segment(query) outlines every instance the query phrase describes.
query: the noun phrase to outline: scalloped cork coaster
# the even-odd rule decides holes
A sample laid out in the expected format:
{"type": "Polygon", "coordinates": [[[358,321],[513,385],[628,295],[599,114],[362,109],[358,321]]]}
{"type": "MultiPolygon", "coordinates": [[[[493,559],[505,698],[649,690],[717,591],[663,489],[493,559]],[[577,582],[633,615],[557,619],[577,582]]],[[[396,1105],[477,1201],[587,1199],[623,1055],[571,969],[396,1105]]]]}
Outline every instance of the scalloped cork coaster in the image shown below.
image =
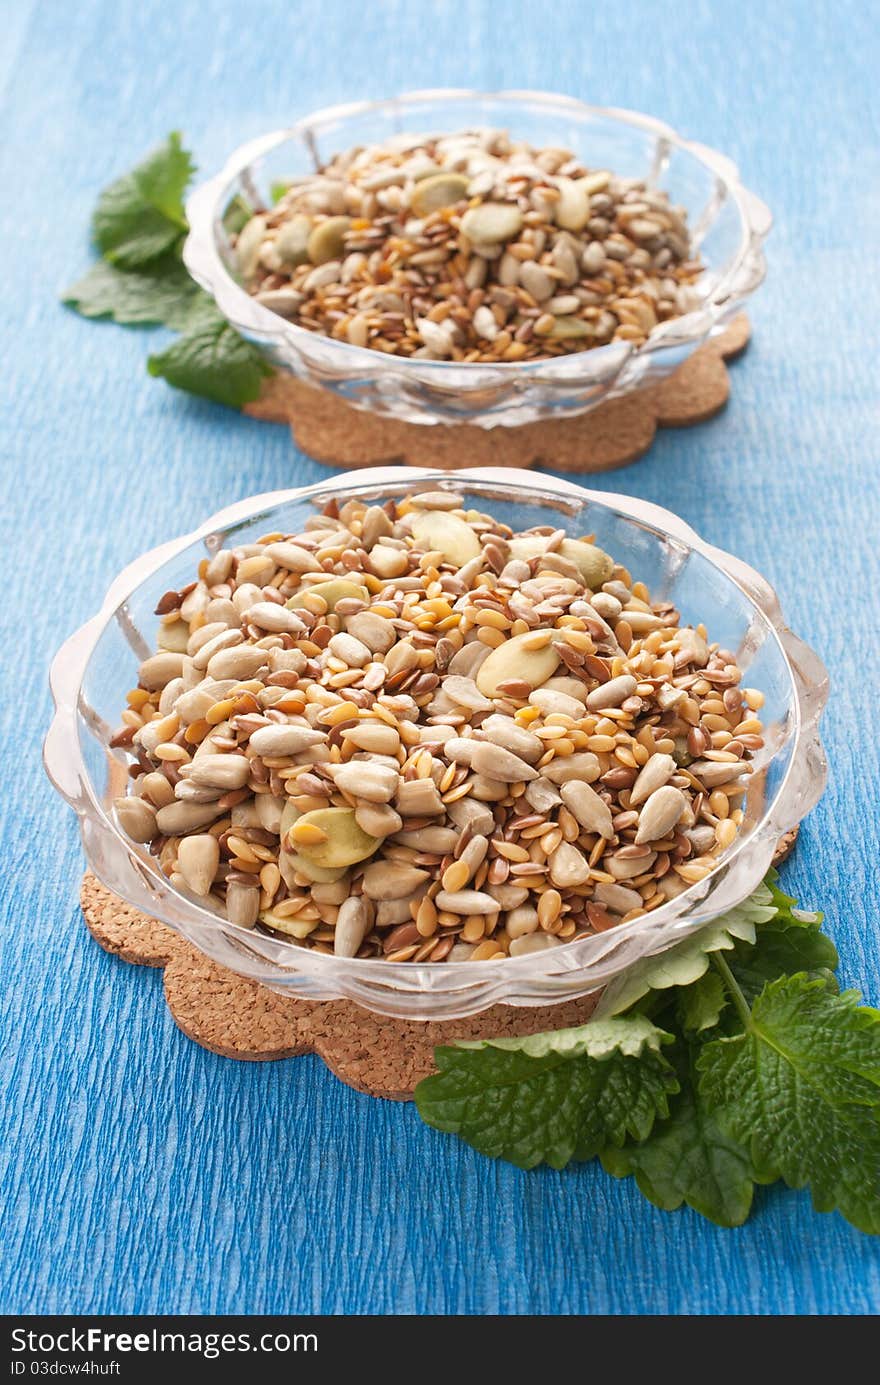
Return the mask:
{"type": "Polygon", "coordinates": [[[268,421],[289,423],[297,446],[318,462],[356,467],[395,463],[449,469],[498,465],[526,468],[536,465],[572,473],[588,473],[614,469],[634,461],[650,448],[658,427],[682,427],[704,422],[722,410],[730,395],[730,381],[725,362],[739,355],[749,343],[750,327],[747,317],[740,313],[718,337],[700,347],[670,376],[633,394],[611,400],[578,417],[487,430],[470,424],[428,426],[403,422],[357,409],[336,395],[280,373],[268,380],[259,401],[245,406],[245,412],[268,421]]]}
{"type": "MultiPolygon", "coordinates": [[[[315,1052],[341,1081],[366,1094],[397,1100],[409,1100],[417,1083],[434,1070],[433,1048],[458,1040],[530,1034],[582,1024],[589,1018],[598,998],[597,994],[551,1006],[521,1009],[498,1004],[478,1015],[441,1023],[410,1022],[373,1014],[348,1001],[311,1002],[285,997],[214,963],[167,926],[131,907],[88,871],[81,882],[80,903],[90,933],[105,950],[132,964],[164,968],[164,995],[174,1021],[189,1038],[220,1056],[251,1061],[267,1061],[315,1052]]],[[[791,853],[798,833],[796,828],[781,838],[773,864],[778,864],[791,853]]]]}
{"type": "Polygon", "coordinates": [[[433,1070],[433,1048],[454,1040],[528,1034],[585,1023],[594,1008],[597,996],[540,1008],[494,1007],[478,1015],[442,1023],[410,1022],[373,1014],[348,1001],[310,1002],[287,998],[214,963],[168,927],[129,906],[88,872],[81,883],[80,904],[91,934],[105,950],[135,964],[164,967],[164,995],[173,1019],[187,1036],[216,1054],[241,1060],[262,1061],[316,1052],[340,1080],[366,1094],[408,1101],[417,1083],[433,1070]]]}

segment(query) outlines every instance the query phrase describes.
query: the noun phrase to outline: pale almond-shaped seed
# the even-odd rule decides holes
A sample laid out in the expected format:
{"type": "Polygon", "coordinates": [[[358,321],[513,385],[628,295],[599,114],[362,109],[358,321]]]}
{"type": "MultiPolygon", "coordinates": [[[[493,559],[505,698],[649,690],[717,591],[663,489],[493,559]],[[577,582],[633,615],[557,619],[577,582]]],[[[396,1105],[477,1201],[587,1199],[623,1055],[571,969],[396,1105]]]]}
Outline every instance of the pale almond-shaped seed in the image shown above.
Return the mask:
{"type": "Polygon", "coordinates": [[[402,826],[402,817],[388,804],[381,804],[371,801],[360,801],[355,810],[355,819],[359,827],[368,834],[380,839],[399,831],[402,826]]]}
{"type": "Polygon", "coordinates": [[[444,811],[444,806],[437,788],[432,779],[423,779],[400,783],[395,800],[395,807],[404,817],[411,816],[417,817],[438,815],[444,811]]]}
{"type": "Polygon", "coordinates": [[[680,789],[668,784],[655,790],[649,797],[640,811],[638,828],[635,839],[636,846],[663,839],[674,828],[688,804],[688,800],[680,789]]]}
{"type": "Polygon", "coordinates": [[[369,907],[363,896],[353,896],[344,900],[340,906],[335,925],[333,946],[335,955],[345,957],[355,957],[363,941],[369,926],[369,907]]]}
{"type": "Polygon", "coordinates": [[[250,748],[256,755],[281,758],[295,755],[326,740],[325,732],[294,724],[277,723],[259,728],[251,734],[248,744],[250,748]]]}
{"type": "Polygon", "coordinates": [[[205,896],[209,893],[219,865],[220,851],[218,840],[215,836],[207,833],[183,837],[179,843],[177,856],[178,868],[192,891],[198,896],[205,896]]]}
{"type": "Polygon", "coordinates": [[[241,788],[246,784],[250,774],[250,762],[245,756],[233,753],[225,754],[209,754],[196,757],[187,768],[187,782],[201,787],[218,788],[225,790],[233,790],[241,788]]]}
{"type": "Polygon", "coordinates": [[[649,872],[656,858],[656,853],[652,852],[646,856],[637,858],[628,858],[617,856],[604,856],[601,867],[608,872],[616,880],[632,879],[638,876],[649,872]]]}
{"type": "Polygon", "coordinates": [[[483,742],[476,742],[470,760],[470,764],[476,772],[489,778],[509,783],[526,782],[538,777],[537,770],[513,753],[494,744],[483,742]]]}
{"type": "Polygon", "coordinates": [[[747,763],[742,761],[730,762],[725,762],[705,760],[699,760],[691,763],[689,770],[709,789],[729,782],[739,777],[747,771],[748,767],[747,763]]]}
{"type": "Polygon", "coordinates": [[[610,680],[606,683],[602,684],[588,695],[586,705],[589,712],[606,708],[617,708],[629,697],[634,693],[637,686],[637,679],[628,673],[610,680]]]}
{"type": "Polygon", "coordinates": [[[546,950],[561,945],[559,939],[552,935],[542,932],[537,932],[512,939],[508,950],[510,957],[517,957],[546,950]]]}
{"type": "Polygon", "coordinates": [[[295,573],[302,573],[321,570],[321,566],[314,554],[294,543],[287,541],[280,541],[265,546],[265,555],[277,565],[295,573]]]}
{"type": "Polygon", "coordinates": [[[651,756],[639,773],[630,793],[630,807],[636,807],[647,800],[655,791],[664,785],[677,771],[676,763],[672,756],[658,752],[651,756]]]}
{"type": "Polygon", "coordinates": [[[389,803],[396,793],[400,781],[397,771],[383,765],[360,761],[351,761],[331,767],[335,783],[341,789],[355,798],[375,803],[389,803]]]}
{"type": "Polygon", "coordinates": [[[244,928],[253,928],[259,917],[259,908],[260,892],[258,888],[243,885],[236,883],[230,883],[227,888],[226,897],[226,913],[230,922],[244,928]]]}
{"type": "Polygon", "coordinates": [[[364,894],[375,900],[410,899],[429,878],[429,873],[425,870],[395,861],[380,859],[370,864],[364,872],[363,881],[364,894]]]}
{"type": "Polygon", "coordinates": [[[217,807],[215,802],[205,804],[176,801],[156,811],[156,822],[160,833],[166,836],[180,836],[209,825],[222,815],[224,810],[217,807]]]}
{"type": "Polygon", "coordinates": [[[346,630],[360,641],[375,654],[384,654],[397,642],[397,633],[391,621],[370,611],[362,611],[346,618],[346,630]]]}
{"type": "Polygon", "coordinates": [[[211,678],[244,680],[252,678],[267,666],[268,658],[268,650],[250,646],[240,645],[233,648],[224,649],[214,655],[208,665],[208,673],[211,678]]]}
{"type": "Polygon", "coordinates": [[[384,755],[395,755],[400,747],[399,733],[394,727],[378,721],[362,721],[358,726],[344,729],[344,739],[361,749],[384,755]]]}
{"type": "Polygon", "coordinates": [[[456,704],[473,711],[492,711],[493,703],[482,694],[472,678],[458,675],[449,675],[442,680],[442,691],[456,704]]]}
{"type": "Polygon", "coordinates": [[[541,768],[540,774],[551,783],[561,785],[572,780],[582,780],[589,783],[598,779],[601,771],[598,757],[591,752],[577,752],[571,755],[556,758],[541,768]]]}
{"type": "Polygon", "coordinates": [[[435,904],[440,910],[466,916],[483,916],[495,913],[500,909],[497,901],[490,895],[482,891],[463,889],[453,891],[441,890],[435,897],[435,904]]]}
{"type": "Polygon", "coordinates": [[[588,860],[578,848],[571,843],[563,841],[550,856],[550,878],[553,884],[561,889],[570,888],[584,883],[590,877],[590,868],[588,860]]]}
{"type": "MultiPolygon", "coordinates": [[[[146,843],[158,835],[156,807],[142,798],[133,796],[128,796],[115,800],[114,805],[119,823],[125,833],[135,842],[146,843]]],[[[168,782],[164,776],[159,776],[167,786],[168,782]]]]}
{"type": "Polygon", "coordinates": [[[306,628],[303,622],[292,610],[281,604],[268,602],[255,602],[247,611],[247,619],[249,623],[269,632],[283,632],[295,634],[302,634],[306,628]]]}
{"type": "Polygon", "coordinates": [[[622,915],[642,907],[643,903],[641,895],[636,891],[621,885],[608,882],[598,882],[595,887],[594,893],[597,902],[613,912],[622,915]]]}
{"type": "Polygon", "coordinates": [[[181,676],[184,665],[184,655],[178,652],[164,651],[149,657],[140,664],[138,672],[139,684],[152,691],[160,689],[173,679],[181,676]]]}
{"type": "Polygon", "coordinates": [[[561,785],[560,791],[563,802],[581,826],[589,832],[598,834],[602,837],[609,840],[615,836],[612,820],[612,813],[608,805],[590,785],[583,781],[572,780],[561,785]]]}
{"type": "Polygon", "coordinates": [[[583,719],[585,708],[583,702],[560,692],[541,688],[532,692],[529,697],[530,704],[538,708],[546,716],[557,714],[565,715],[577,720],[583,719]]]}
{"type": "Polygon", "coordinates": [[[330,639],[328,647],[332,654],[343,661],[350,668],[361,668],[371,661],[372,655],[371,649],[359,639],[346,632],[339,632],[330,639]]]}
{"type": "Polygon", "coordinates": [[[502,747],[530,764],[534,764],[543,754],[546,748],[541,740],[525,729],[521,727],[510,717],[497,713],[485,718],[480,725],[481,736],[485,736],[494,744],[502,747]]]}

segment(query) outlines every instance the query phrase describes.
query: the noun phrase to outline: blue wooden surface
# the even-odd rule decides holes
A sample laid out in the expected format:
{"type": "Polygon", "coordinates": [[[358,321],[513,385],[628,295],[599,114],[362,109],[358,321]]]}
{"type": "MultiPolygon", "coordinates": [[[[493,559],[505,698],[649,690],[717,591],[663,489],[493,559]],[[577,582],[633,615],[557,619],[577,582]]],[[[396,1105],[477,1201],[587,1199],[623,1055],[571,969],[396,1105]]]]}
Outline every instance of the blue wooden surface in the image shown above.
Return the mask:
{"type": "Polygon", "coordinates": [[[858,0],[786,4],[629,0],[613,5],[495,0],[446,3],[267,0],[251,8],[225,0],[83,0],[75,5],[4,0],[0,62],[0,244],[3,248],[3,656],[0,904],[6,921],[3,978],[10,992],[1,1156],[6,1165],[4,1311],[125,1312],[863,1313],[879,1307],[880,1247],[835,1217],[813,1215],[807,1194],[764,1190],[745,1229],[719,1232],[688,1211],[666,1216],[593,1167],[521,1175],[421,1126],[413,1109],[371,1100],[340,1086],[314,1058],[258,1066],[229,1063],[196,1048],[176,1030],[161,1000],[161,977],[112,960],[87,939],[76,905],[81,858],[73,817],[47,787],[38,746],[49,712],[45,667],[58,642],[95,609],[113,573],[140,551],[245,494],[318,479],[324,470],[292,449],[287,432],[180,396],[144,376],[144,360],[158,336],[85,323],[59,308],[55,295],[86,263],[88,214],[97,190],[169,129],[182,127],[207,172],[238,142],[326,103],[432,85],[545,87],[658,114],[692,136],[728,151],[777,213],[768,282],[754,305],[755,344],[735,370],[733,400],[724,416],[694,431],[661,434],[648,460],[595,482],[661,502],[765,572],[777,587],[793,626],[820,650],[834,673],[834,695],[824,726],[834,777],[783,877],[807,904],[825,908],[850,982],[879,1002],[877,891],[877,516],[880,509],[876,336],[879,317],[877,16],[858,0]]]}

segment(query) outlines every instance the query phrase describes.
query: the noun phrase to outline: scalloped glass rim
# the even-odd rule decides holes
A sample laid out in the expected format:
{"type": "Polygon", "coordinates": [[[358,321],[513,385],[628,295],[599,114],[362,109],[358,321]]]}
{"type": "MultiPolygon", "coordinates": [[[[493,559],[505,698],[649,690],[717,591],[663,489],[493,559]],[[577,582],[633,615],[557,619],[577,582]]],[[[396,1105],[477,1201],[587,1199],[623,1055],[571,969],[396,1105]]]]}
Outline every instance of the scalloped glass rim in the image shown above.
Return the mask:
{"type": "Polygon", "coordinates": [[[775,594],[761,576],[739,560],[703,542],[685,522],[659,506],[619,494],[592,491],[553,477],[505,468],[445,472],[414,468],[373,468],[337,475],[310,487],[267,493],[222,509],[192,533],[148,551],[122,571],[111,586],[100,612],[65,642],[52,663],[50,681],[56,711],[44,743],[44,763],[51,782],[78,814],[85,853],[97,876],[136,907],[163,920],[219,962],[281,992],[318,1000],[346,997],[381,1013],[416,1019],[451,1018],[477,1012],[493,1004],[539,1005],[578,997],[598,988],[636,959],[665,949],[705,922],[737,904],[753,890],[767,871],[778,838],[803,818],[822,794],[827,772],[817,726],[827,698],[828,674],[818,657],[786,628],[775,594]],[[777,645],[792,681],[792,753],[784,778],[749,837],[738,838],[711,875],[646,916],[596,936],[497,964],[394,964],[372,959],[342,959],[270,939],[228,923],[172,888],[145,850],[134,845],[108,814],[86,764],[78,734],[82,687],[90,659],[106,627],[115,619],[126,629],[126,600],[183,549],[289,503],[318,498],[401,493],[419,483],[450,489],[462,487],[485,498],[556,505],[568,500],[572,514],[583,508],[603,508],[683,551],[699,553],[747,598],[754,620],[777,645]],[[273,942],[272,954],[284,957],[290,972],[255,949],[255,942],[273,942]]]}
{"type": "Polygon", "coordinates": [[[281,367],[331,389],[357,380],[361,385],[385,383],[392,366],[400,390],[421,384],[435,390],[451,389],[460,398],[455,410],[446,415],[436,397],[416,411],[388,388],[366,402],[344,391],[355,406],[404,416],[415,422],[431,423],[431,402],[443,418],[487,425],[525,420],[508,412],[524,403],[503,398],[487,409],[476,400],[470,413],[461,409],[461,395],[490,389],[493,383],[516,380],[552,389],[592,388],[596,393],[572,406],[556,399],[526,401],[528,407],[557,415],[585,412],[612,394],[617,396],[647,383],[644,366],[651,380],[675,367],[685,355],[720,328],[762,282],[766,268],[761,247],[773,224],[768,207],[742,184],[737,166],[726,156],[700,143],[685,139],[657,118],[621,108],[593,106],[572,97],[542,91],[512,90],[493,93],[464,89],[413,91],[388,100],[348,103],[315,111],[287,128],[270,132],[238,147],[219,174],[196,187],[187,202],[190,230],[184,249],[185,264],[234,327],[253,340],[287,353],[281,367]],[[654,163],[658,172],[674,150],[690,156],[714,177],[717,209],[729,200],[736,207],[740,225],[738,249],[725,273],[707,278],[705,298],[698,309],[656,327],[640,347],[618,342],[574,355],[523,362],[461,363],[392,357],[314,333],[280,318],[249,295],[228,271],[218,250],[224,211],[233,185],[286,141],[312,137],[326,126],[367,115],[400,112],[427,103],[460,104],[485,101],[511,107],[510,124],[515,124],[515,108],[524,104],[547,113],[606,120],[643,132],[656,140],[654,163]],[[318,341],[334,360],[303,359],[316,356],[318,341]],[[663,360],[663,352],[677,359],[663,360]]]}

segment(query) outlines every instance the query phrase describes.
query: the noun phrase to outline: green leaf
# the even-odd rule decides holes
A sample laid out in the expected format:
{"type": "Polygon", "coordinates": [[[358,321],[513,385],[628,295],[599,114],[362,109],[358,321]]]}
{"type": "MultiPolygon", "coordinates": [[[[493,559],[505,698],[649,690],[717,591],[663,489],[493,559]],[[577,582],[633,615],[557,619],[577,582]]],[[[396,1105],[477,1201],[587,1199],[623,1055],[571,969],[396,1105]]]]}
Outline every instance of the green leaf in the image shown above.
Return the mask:
{"type": "Polygon", "coordinates": [[[821,928],[824,916],[821,912],[804,910],[799,907],[795,898],[785,895],[776,884],[778,873],[772,868],[764,882],[769,890],[778,921],[788,926],[817,930],[821,928]]]}
{"type": "Polygon", "coordinates": [[[105,261],[98,261],[83,278],[73,285],[62,295],[63,301],[84,316],[91,318],[111,318],[118,323],[128,325],[161,324],[178,329],[184,328],[200,290],[176,255],[169,254],[140,269],[123,271],[105,261]]]}
{"type": "Polygon", "coordinates": [[[148,264],[176,248],[187,228],[182,197],[194,171],[194,165],[188,152],[182,148],[179,134],[174,132],[133,169],[107,187],[101,195],[93,215],[93,234],[96,245],[105,258],[122,268],[135,268],[148,264]]]}
{"type": "Polygon", "coordinates": [[[838,988],[833,974],[838,964],[837,950],[832,940],[822,933],[796,923],[786,926],[783,915],[780,920],[761,927],[754,947],[740,945],[728,963],[748,1003],[752,1004],[761,993],[765,985],[781,976],[802,973],[822,977],[834,991],[838,988]]]}
{"type": "Polygon", "coordinates": [[[741,1226],[750,1213],[754,1186],[748,1153],[740,1143],[724,1132],[696,1089],[687,1057],[683,1054],[679,1066],[681,1090],[672,1100],[669,1118],[657,1120],[648,1136],[638,1143],[629,1142],[622,1149],[606,1148],[601,1155],[604,1170],[617,1177],[634,1176],[639,1190],[655,1205],[670,1212],[685,1204],[721,1227],[741,1226]]]}
{"type": "Polygon", "coordinates": [[[229,235],[238,234],[253,214],[253,208],[242,195],[236,194],[229,202],[223,214],[222,221],[223,227],[229,235]]]}
{"type": "Polygon", "coordinates": [[[290,181],[282,180],[277,180],[270,183],[270,195],[272,203],[275,204],[285,195],[292,185],[290,181]]]}
{"type": "Polygon", "coordinates": [[[716,1026],[727,1003],[727,996],[722,979],[716,972],[708,972],[689,986],[681,990],[679,998],[679,1014],[682,1027],[686,1032],[696,1034],[716,1026]]]}
{"type": "Polygon", "coordinates": [[[792,1187],[810,1186],[814,1206],[821,1212],[838,1208],[851,1223],[865,1232],[880,1233],[880,1011],[860,1005],[858,993],[832,994],[823,981],[796,974],[770,982],[755,1002],[744,1034],[707,1043],[698,1061],[700,1097],[725,1131],[748,1148],[757,1179],[765,1182],[781,1178],[792,1187]]]}
{"type": "Polygon", "coordinates": [[[151,375],[163,378],[174,387],[238,409],[259,396],[263,380],[274,372],[259,350],[235,331],[209,300],[197,300],[186,333],[162,352],[148,358],[148,370],[151,375]]]}
{"type": "Polygon", "coordinates": [[[677,1088],[674,1072],[660,1051],[669,1038],[641,1015],[528,1037],[464,1043],[434,1051],[439,1073],[424,1080],[416,1087],[415,1100],[421,1118],[435,1128],[458,1134],[483,1154],[506,1159],[526,1169],[543,1162],[560,1169],[574,1157],[589,1157],[606,1144],[620,1144],[628,1135],[644,1138],[657,1115],[666,1115],[668,1094],[677,1088]]]}
{"type": "Polygon", "coordinates": [[[751,896],[727,913],[703,926],[679,944],[656,956],[646,958],[630,967],[605,988],[595,1012],[596,1018],[623,1013],[651,990],[663,990],[677,986],[689,986],[708,971],[710,953],[722,950],[732,950],[738,940],[753,943],[755,939],[755,927],[772,919],[776,912],[769,887],[761,884],[751,896]]]}

